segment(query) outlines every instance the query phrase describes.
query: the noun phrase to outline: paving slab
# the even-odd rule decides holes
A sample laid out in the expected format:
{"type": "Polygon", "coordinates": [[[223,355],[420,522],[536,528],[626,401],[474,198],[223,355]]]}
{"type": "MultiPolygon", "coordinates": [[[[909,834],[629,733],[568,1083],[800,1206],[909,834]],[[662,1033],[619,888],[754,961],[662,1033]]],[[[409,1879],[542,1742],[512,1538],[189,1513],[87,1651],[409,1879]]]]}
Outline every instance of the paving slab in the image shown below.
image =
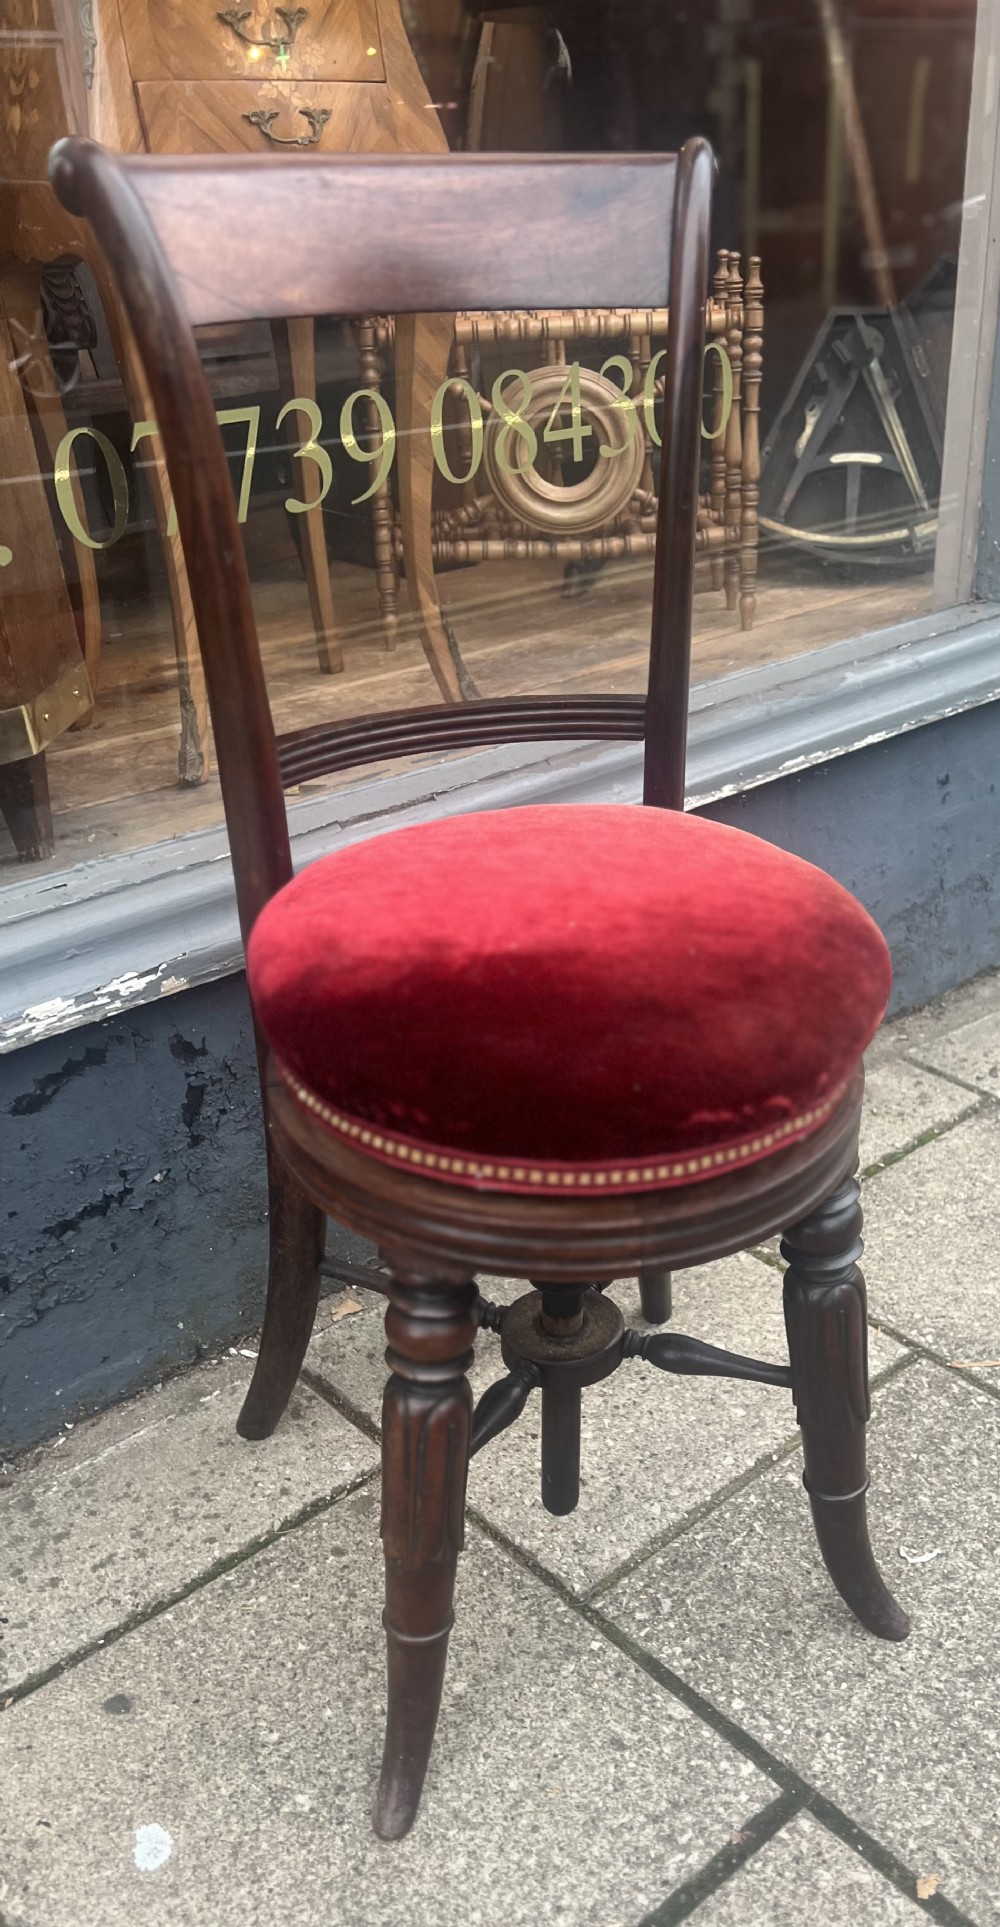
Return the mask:
{"type": "MultiPolygon", "coordinates": [[[[941,1130],[973,1112],[980,1101],[974,1092],[968,1091],[903,1056],[889,1032],[882,1047],[877,1046],[866,1056],[866,1088],[860,1143],[860,1163],[862,1171],[881,1160],[897,1156],[930,1131],[941,1130]]],[[[997,1035],[1000,1040],[1000,1018],[997,1019],[997,1035]]]]}
{"type": "Polygon", "coordinates": [[[1000,1386],[1000,1240],[998,1236],[998,1174],[1000,1170],[1000,1114],[989,1107],[873,1178],[865,1186],[866,1275],[870,1313],[954,1362],[977,1363],[984,1381],[1000,1386]]]}
{"type": "Polygon", "coordinates": [[[912,1047],[912,1055],[921,1061],[995,1099],[1000,1097],[1000,1012],[994,1011],[953,1030],[929,1035],[926,1042],[912,1047]]]}
{"type": "Polygon", "coordinates": [[[726,1885],[694,1911],[697,1927],[795,1927],[870,1927],[913,1927],[924,1911],[866,1863],[850,1846],[831,1834],[809,1814],[803,1812],[766,1844],[726,1885]]]}
{"type": "Polygon", "coordinates": [[[251,1443],[237,1437],[234,1425],[253,1365],[241,1357],[191,1371],[143,1397],[75,1427],[40,1450],[0,1488],[0,1695],[185,1585],[212,1566],[378,1464],[378,1448],[305,1387],[298,1387],[272,1440],[251,1443]]]}
{"type": "Polygon", "coordinates": [[[913,1050],[916,1055],[923,1058],[926,1046],[993,1013],[1000,1013],[1000,969],[986,972],[920,1008],[896,1018],[885,1029],[897,1044],[913,1050]]]}
{"type": "MultiPolygon", "coordinates": [[[[565,1519],[546,1514],[540,1500],[540,1399],[534,1394],[518,1424],[478,1454],[471,1467],[469,1501],[489,1522],[577,1593],[586,1595],[650,1542],[768,1455],[792,1443],[797,1435],[790,1395],[779,1389],[720,1380],[677,1378],[635,1359],[583,1396],[581,1499],[578,1510],[565,1519]]],[[[676,1276],[674,1328],[746,1354],[787,1360],[779,1276],[755,1257],[742,1256],[676,1276]]],[[[310,1349],[309,1365],[371,1419],[378,1419],[385,1376],[382,1301],[375,1299],[359,1314],[318,1335],[310,1349]]],[[[503,1371],[498,1337],[485,1331],[479,1339],[473,1383],[476,1396],[503,1371]]],[[[642,1326],[637,1284],[629,1280],[612,1288],[628,1324],[642,1326]]],[[[528,1288],[521,1282],[481,1280],[483,1295],[506,1302],[528,1288]]],[[[873,1341],[871,1370],[878,1371],[900,1355],[898,1347],[885,1338],[873,1341]]]]}
{"type": "Polygon", "coordinates": [[[938,1878],[942,1893],[984,1927],[1000,1918],[1000,1733],[996,1628],[1000,1611],[1000,1401],[933,1364],[921,1362],[898,1374],[877,1396],[871,1436],[873,1542],[888,1580],[912,1616],[913,1630],[903,1645],[877,1641],[858,1626],[832,1591],[812,1539],[797,1462],[780,1464],[629,1577],[602,1603],[602,1610],[825,1794],[918,1876],[938,1878]]]}
{"type": "Polygon", "coordinates": [[[690,1878],[775,1796],[774,1784],[487,1538],[474,1531],[461,1567],[457,1620],[440,1727],[420,1818],[408,1839],[387,1847],[369,1831],[384,1701],[376,1499],[366,1491],[340,1503],[25,1699],[0,1718],[0,1907],[10,1927],[322,1927],[537,1927],[632,1927],[676,1885],[690,1878]]]}

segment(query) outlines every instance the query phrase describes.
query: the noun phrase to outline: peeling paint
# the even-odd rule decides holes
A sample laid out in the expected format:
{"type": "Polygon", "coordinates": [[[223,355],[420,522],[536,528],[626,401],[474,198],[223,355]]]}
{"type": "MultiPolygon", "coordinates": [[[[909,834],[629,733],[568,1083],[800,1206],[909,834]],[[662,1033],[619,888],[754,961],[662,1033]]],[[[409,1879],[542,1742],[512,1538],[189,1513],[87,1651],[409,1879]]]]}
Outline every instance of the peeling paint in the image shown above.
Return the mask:
{"type": "Polygon", "coordinates": [[[10,1106],[10,1114],[15,1116],[28,1115],[38,1112],[50,1103],[71,1079],[106,1062],[107,1046],[97,1048],[87,1047],[81,1056],[68,1058],[61,1069],[36,1080],[33,1089],[15,1098],[10,1106]]]}
{"type": "Polygon", "coordinates": [[[181,992],[190,987],[188,979],[161,974],[171,967],[165,962],[146,972],[127,972],[74,998],[59,997],[28,1006],[19,1017],[12,1018],[0,1028],[0,1052],[7,1052],[67,1031],[83,1024],[114,1016],[160,996],[181,992]]]}

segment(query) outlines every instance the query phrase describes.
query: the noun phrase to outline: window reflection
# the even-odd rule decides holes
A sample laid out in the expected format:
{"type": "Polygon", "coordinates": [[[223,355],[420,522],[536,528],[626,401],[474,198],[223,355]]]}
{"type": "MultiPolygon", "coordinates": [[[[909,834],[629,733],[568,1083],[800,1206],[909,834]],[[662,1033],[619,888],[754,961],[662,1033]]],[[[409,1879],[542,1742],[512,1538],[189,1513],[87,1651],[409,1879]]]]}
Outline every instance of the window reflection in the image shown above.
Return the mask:
{"type": "MultiPolygon", "coordinates": [[[[560,0],[515,8],[440,0],[347,0],[283,42],[267,5],[252,6],[242,34],[163,36],[155,7],[131,9],[127,40],[114,9],[56,5],[53,32],[14,0],[14,24],[0,45],[0,360],[0,873],[10,881],[20,861],[55,868],[219,823],[221,806],[183,565],[152,410],[84,234],[57,216],[43,173],[48,144],[67,128],[162,151],[263,150],[305,115],[318,146],[617,151],[676,147],[694,131],[710,136],[720,159],[715,266],[709,295],[694,673],[702,681],[893,624],[931,607],[977,14],[972,0],[722,0],[701,9],[664,0],[560,0]]],[[[667,313],[600,313],[431,317],[420,322],[423,387],[399,382],[394,319],[271,321],[201,331],[200,345],[233,477],[278,726],[482,695],[643,687],[660,436],[659,381],[667,313]],[[419,514],[406,477],[423,475],[419,514]]]]}

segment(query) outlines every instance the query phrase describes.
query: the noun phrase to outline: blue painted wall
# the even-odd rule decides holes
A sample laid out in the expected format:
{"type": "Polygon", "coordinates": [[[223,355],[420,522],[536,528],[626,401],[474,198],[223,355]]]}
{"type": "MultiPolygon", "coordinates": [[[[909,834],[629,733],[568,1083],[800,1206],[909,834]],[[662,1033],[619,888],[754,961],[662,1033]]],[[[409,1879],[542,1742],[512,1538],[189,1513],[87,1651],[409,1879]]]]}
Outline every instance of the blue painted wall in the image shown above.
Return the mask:
{"type": "MultiPolygon", "coordinates": [[[[266,1263],[266,1213],[261,1126],[249,1014],[243,979],[231,979],[0,1058],[0,1167],[4,1175],[4,1234],[0,1265],[0,1450],[14,1451],[52,1432],[62,1417],[99,1407],[255,1327],[261,1315],[266,1263]]],[[[1000,834],[998,707],[932,724],[710,807],[703,813],[766,837],[830,870],[870,908],[889,940],[895,967],[894,1010],[913,1007],[1000,961],[1000,910],[996,881],[1000,834]]],[[[349,1257],[365,1255],[359,1242],[331,1227],[330,1245],[349,1257]]]]}
{"type": "MultiPolygon", "coordinates": [[[[261,1318],[267,1261],[267,1207],[262,1128],[251,1022],[244,980],[240,977],[185,994],[0,1058],[0,1168],[4,1173],[0,1259],[0,1453],[32,1443],[81,1410],[92,1410],[252,1330],[261,1318]]],[[[370,1255],[360,1240],[332,1228],[327,1247],[358,1258],[370,1255]]]]}

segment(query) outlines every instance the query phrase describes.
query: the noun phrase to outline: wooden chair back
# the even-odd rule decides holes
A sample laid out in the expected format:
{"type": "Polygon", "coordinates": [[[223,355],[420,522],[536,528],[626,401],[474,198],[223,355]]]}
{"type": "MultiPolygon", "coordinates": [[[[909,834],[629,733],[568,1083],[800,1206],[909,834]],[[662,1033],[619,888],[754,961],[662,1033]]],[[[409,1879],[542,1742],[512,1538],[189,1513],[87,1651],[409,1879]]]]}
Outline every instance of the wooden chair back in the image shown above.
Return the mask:
{"type": "Polygon", "coordinates": [[[368,760],[496,742],[625,739],[645,742],[645,801],[683,808],[711,190],[715,163],[705,141],[691,141],[680,154],[618,157],[444,156],[121,157],[87,141],[66,140],[53,150],[50,175],[67,210],[90,221],[111,268],[148,377],[174,495],[203,658],[244,939],[265,902],[293,874],[282,787],[368,760]],[[192,330],[199,324],[263,317],[600,306],[663,307],[670,313],[647,696],[524,697],[444,705],[327,723],[276,738],[271,717],[228,466],[192,330]]]}

